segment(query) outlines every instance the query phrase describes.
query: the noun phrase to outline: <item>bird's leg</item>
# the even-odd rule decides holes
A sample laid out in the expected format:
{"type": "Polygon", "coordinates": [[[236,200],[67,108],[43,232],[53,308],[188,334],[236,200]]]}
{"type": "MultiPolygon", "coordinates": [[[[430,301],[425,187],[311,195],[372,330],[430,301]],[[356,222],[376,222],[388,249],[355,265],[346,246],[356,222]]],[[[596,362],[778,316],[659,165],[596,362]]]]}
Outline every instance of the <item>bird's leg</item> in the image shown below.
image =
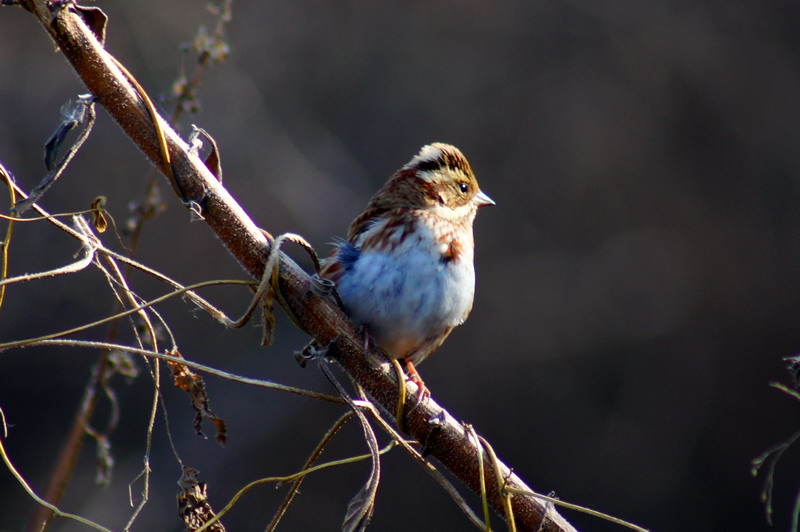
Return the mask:
{"type": "Polygon", "coordinates": [[[421,377],[413,364],[408,358],[403,358],[404,362],[406,366],[406,370],[408,374],[408,379],[417,386],[417,395],[416,397],[417,401],[411,411],[415,409],[425,400],[429,398],[431,394],[430,392],[422,380],[421,377]]]}

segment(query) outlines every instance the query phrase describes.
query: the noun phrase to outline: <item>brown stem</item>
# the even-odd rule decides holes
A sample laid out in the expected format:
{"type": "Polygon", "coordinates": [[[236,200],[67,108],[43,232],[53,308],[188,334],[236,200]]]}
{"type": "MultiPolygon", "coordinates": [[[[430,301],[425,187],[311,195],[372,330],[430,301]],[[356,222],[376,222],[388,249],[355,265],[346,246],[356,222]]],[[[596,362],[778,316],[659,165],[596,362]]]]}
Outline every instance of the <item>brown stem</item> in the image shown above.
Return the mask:
{"type": "MultiPolygon", "coordinates": [[[[85,429],[88,425],[97,401],[97,391],[107,363],[107,353],[104,352],[94,370],[90,381],[84,389],[84,395],[79,409],[74,418],[69,434],[63,443],[55,464],[51,472],[49,480],[44,493],[43,499],[49,502],[55,503],[60,500],[61,496],[76,462],[85,436],[85,429]]],[[[38,506],[35,511],[30,521],[28,529],[33,532],[46,529],[53,515],[52,510],[44,506],[38,506]]]]}
{"type": "MultiPolygon", "coordinates": [[[[62,3],[51,10],[53,4],[40,0],[20,0],[20,4],[37,16],[88,88],[133,141],[163,174],[170,175],[161,157],[148,113],[134,90],[71,5],[62,3]]],[[[334,343],[337,360],[353,379],[364,387],[371,397],[388,412],[393,412],[398,396],[397,382],[390,365],[377,354],[364,350],[363,342],[346,316],[332,301],[318,297],[310,290],[310,277],[289,258],[282,257],[279,284],[283,303],[297,320],[299,326],[323,345],[334,343]]],[[[201,206],[205,220],[239,263],[256,279],[261,279],[269,244],[252,221],[197,157],[189,153],[188,145],[161,119],[161,127],[165,132],[177,187],[183,192],[183,200],[192,200],[201,206]]],[[[423,443],[427,455],[436,457],[439,462],[474,491],[479,492],[478,453],[484,451],[474,445],[462,425],[431,399],[407,415],[405,425],[409,436],[423,443]]],[[[549,505],[533,496],[514,495],[512,505],[518,530],[564,531],[575,529],[549,505]]],[[[530,491],[523,481],[498,461],[506,486],[530,491]]],[[[504,514],[497,484],[491,481],[487,487],[489,502],[498,513],[504,514]]],[[[484,454],[486,478],[495,478],[489,458],[484,454]]]]}

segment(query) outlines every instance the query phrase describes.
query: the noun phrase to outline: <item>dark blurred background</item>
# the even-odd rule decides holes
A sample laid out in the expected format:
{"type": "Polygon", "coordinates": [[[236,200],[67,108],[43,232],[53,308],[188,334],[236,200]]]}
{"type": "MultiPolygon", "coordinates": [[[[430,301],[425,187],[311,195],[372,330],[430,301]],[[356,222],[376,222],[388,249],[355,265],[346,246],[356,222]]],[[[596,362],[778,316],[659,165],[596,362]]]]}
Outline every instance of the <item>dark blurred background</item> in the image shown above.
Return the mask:
{"type": "MultiPolygon", "coordinates": [[[[473,314],[420,370],[437,400],[491,441],[500,457],[535,488],[658,530],[788,530],[799,477],[800,449],[791,448],[775,470],[775,527],[767,526],[759,496],[765,476],[751,477],[751,460],[797,431],[800,404],[769,385],[790,380],[782,358],[800,351],[800,188],[800,8],[796,2],[509,1],[493,2],[283,2],[238,0],[227,33],[232,55],[204,77],[200,112],[182,121],[184,136],[194,122],[213,134],[222,152],[226,186],[259,225],[273,232],[300,232],[324,254],[383,181],[427,142],[445,141],[461,147],[497,207],[480,211],[476,225],[478,287],[473,314]]],[[[213,410],[228,421],[228,447],[195,436],[186,395],[165,385],[171,432],[182,461],[199,469],[217,509],[249,480],[295,472],[341,409],[318,402],[207,377],[213,410]]],[[[84,88],[33,18],[19,8],[0,8],[0,159],[28,190],[43,177],[42,145],[59,122],[59,108],[84,88]]],[[[99,353],[71,348],[26,349],[0,352],[0,403],[11,429],[5,445],[18,468],[40,494],[99,353]]],[[[110,18],[106,45],[154,96],[166,95],[181,69],[191,74],[193,55],[178,51],[203,26],[215,23],[202,2],[182,0],[155,4],[99,2],[110,18]]],[[[186,357],[241,374],[331,392],[316,367],[299,368],[291,355],[308,340],[280,314],[275,346],[261,349],[256,326],[230,332],[181,301],[161,306],[186,357]]],[[[94,444],[88,441],[61,507],[120,530],[131,512],[126,489],[141,469],[153,382],[144,370],[136,380],[114,379],[122,420],[110,437],[116,465],[110,486],[95,486],[94,444]]],[[[102,193],[119,225],[129,217],[129,202],[141,200],[149,165],[101,109],[93,135],[43,203],[52,213],[84,209],[102,193]]],[[[109,289],[96,269],[10,288],[0,317],[0,342],[48,333],[100,318],[112,308],[109,289]]],[[[245,276],[202,223],[193,223],[162,180],[168,210],[145,229],[138,258],[183,282],[245,276]]],[[[446,494],[399,450],[387,455],[372,530],[457,530],[471,527],[446,494]]],[[[367,476],[366,463],[311,476],[285,519],[284,530],[338,530],[349,500],[367,476]]],[[[155,428],[150,499],[133,530],[180,530],[173,501],[180,468],[171,453],[161,415],[155,428]]],[[[43,223],[19,225],[11,248],[11,275],[61,266],[72,260],[78,244],[43,223]]],[[[247,494],[226,520],[230,530],[263,530],[286,490],[266,486],[247,494]]],[[[4,469],[0,473],[0,530],[21,530],[35,505],[4,469]]],[[[359,429],[352,424],[323,457],[329,460],[366,452],[359,429]]],[[[203,293],[235,315],[249,297],[243,289],[223,288],[203,293]]],[[[593,518],[564,512],[582,530],[621,530],[593,518]]],[[[167,291],[137,274],[130,282],[145,297],[167,291]]],[[[110,410],[103,402],[94,425],[104,427],[110,410]]],[[[53,530],[84,530],[70,521],[58,520],[53,530]]],[[[101,328],[81,338],[104,338],[101,328]]]]}

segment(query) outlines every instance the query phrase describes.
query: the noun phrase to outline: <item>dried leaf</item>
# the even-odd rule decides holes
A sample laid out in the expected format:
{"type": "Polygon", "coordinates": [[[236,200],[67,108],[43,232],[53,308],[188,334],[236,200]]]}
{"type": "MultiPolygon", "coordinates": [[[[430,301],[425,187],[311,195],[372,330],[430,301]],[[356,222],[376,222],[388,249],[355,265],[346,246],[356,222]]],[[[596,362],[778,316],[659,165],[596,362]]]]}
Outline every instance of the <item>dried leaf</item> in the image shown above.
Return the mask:
{"type": "Polygon", "coordinates": [[[93,223],[95,230],[100,233],[104,233],[108,226],[108,222],[104,214],[105,213],[106,197],[104,196],[98,196],[92,201],[91,208],[93,212],[93,223]]]}
{"type": "MultiPolygon", "coordinates": [[[[363,532],[367,527],[372,516],[374,510],[377,479],[373,482],[373,473],[371,476],[349,503],[342,527],[342,532],[363,532]]],[[[372,473],[376,472],[374,466],[372,473]]]]}
{"type": "Polygon", "coordinates": [[[105,31],[108,19],[107,15],[99,8],[83,6],[73,5],[73,9],[82,17],[84,21],[94,34],[100,43],[104,45],[105,35],[105,31]]]}
{"type": "Polygon", "coordinates": [[[206,167],[207,167],[221,184],[223,180],[220,152],[216,142],[205,130],[199,129],[200,131],[209,142],[211,146],[211,150],[204,162],[206,167]]]}
{"type": "Polygon", "coordinates": [[[79,121],[67,118],[60,124],[47,140],[44,147],[45,151],[44,161],[46,169],[49,171],[54,169],[56,165],[56,160],[62,145],[68,133],[73,129],[79,125],[79,121]]]}
{"type": "Polygon", "coordinates": [[[48,172],[37,187],[32,190],[26,199],[17,203],[15,209],[18,214],[24,213],[33,203],[37,202],[58,179],[91,132],[96,116],[94,108],[95,96],[87,95],[79,95],[75,102],[69,102],[61,108],[61,122],[45,144],[44,162],[48,172]],[[68,147],[59,161],[58,158],[67,136],[73,130],[77,130],[76,138],[68,147]]]}
{"type": "MultiPolygon", "coordinates": [[[[198,480],[198,470],[184,465],[182,475],[178,483],[179,489],[177,497],[178,514],[187,526],[188,530],[193,531],[198,529],[210,521],[216,515],[207,499],[207,484],[198,480]]],[[[213,532],[225,532],[224,526],[220,521],[216,521],[206,529],[213,532]]]]}
{"type": "Polygon", "coordinates": [[[216,439],[221,445],[225,445],[227,438],[227,431],[226,422],[222,419],[215,416],[210,416],[209,418],[212,423],[215,427],[216,431],[216,439]]]}
{"type": "MultiPolygon", "coordinates": [[[[349,503],[342,527],[343,532],[363,532],[367,527],[374,511],[376,494],[380,479],[380,460],[378,444],[373,430],[362,410],[356,406],[343,387],[328,368],[324,360],[320,358],[320,368],[337,390],[339,394],[348,404],[360,422],[366,442],[372,457],[370,474],[366,482],[349,503]]],[[[329,350],[336,348],[335,342],[329,346],[329,350]]]]}
{"type": "Polygon", "coordinates": [[[220,152],[217,144],[213,137],[205,130],[197,126],[193,125],[193,130],[190,136],[191,152],[197,156],[204,143],[197,137],[201,136],[209,143],[210,147],[209,153],[204,161],[205,165],[212,174],[216,177],[219,182],[222,182],[222,172],[220,152]]]}
{"type": "Polygon", "coordinates": [[[111,446],[109,440],[105,435],[95,434],[96,446],[96,459],[97,469],[95,481],[99,484],[104,485],[108,485],[111,481],[114,463],[113,457],[111,453],[111,446]]]}
{"type": "MultiPolygon", "coordinates": [[[[221,445],[225,445],[227,438],[226,422],[214,414],[209,407],[210,402],[205,387],[205,382],[201,377],[193,372],[184,364],[169,361],[167,362],[173,373],[173,384],[188,393],[192,402],[192,406],[196,413],[194,427],[197,434],[206,437],[202,431],[202,423],[204,418],[208,418],[216,428],[215,438],[221,445]]],[[[177,350],[166,353],[172,356],[182,358],[179,352],[177,350]]]]}

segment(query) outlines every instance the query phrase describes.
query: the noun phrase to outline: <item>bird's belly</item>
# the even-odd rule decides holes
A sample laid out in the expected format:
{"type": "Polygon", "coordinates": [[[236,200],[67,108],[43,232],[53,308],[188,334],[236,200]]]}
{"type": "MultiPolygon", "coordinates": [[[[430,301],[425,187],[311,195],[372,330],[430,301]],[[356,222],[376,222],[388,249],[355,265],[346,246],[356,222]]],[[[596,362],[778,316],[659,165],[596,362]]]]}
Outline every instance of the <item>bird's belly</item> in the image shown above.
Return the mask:
{"type": "Polygon", "coordinates": [[[424,344],[447,332],[464,321],[472,306],[475,280],[471,257],[469,261],[446,262],[434,255],[415,250],[410,250],[404,253],[363,252],[345,275],[337,282],[337,290],[348,313],[357,323],[364,325],[379,345],[395,357],[401,358],[416,351],[424,344]]]}

